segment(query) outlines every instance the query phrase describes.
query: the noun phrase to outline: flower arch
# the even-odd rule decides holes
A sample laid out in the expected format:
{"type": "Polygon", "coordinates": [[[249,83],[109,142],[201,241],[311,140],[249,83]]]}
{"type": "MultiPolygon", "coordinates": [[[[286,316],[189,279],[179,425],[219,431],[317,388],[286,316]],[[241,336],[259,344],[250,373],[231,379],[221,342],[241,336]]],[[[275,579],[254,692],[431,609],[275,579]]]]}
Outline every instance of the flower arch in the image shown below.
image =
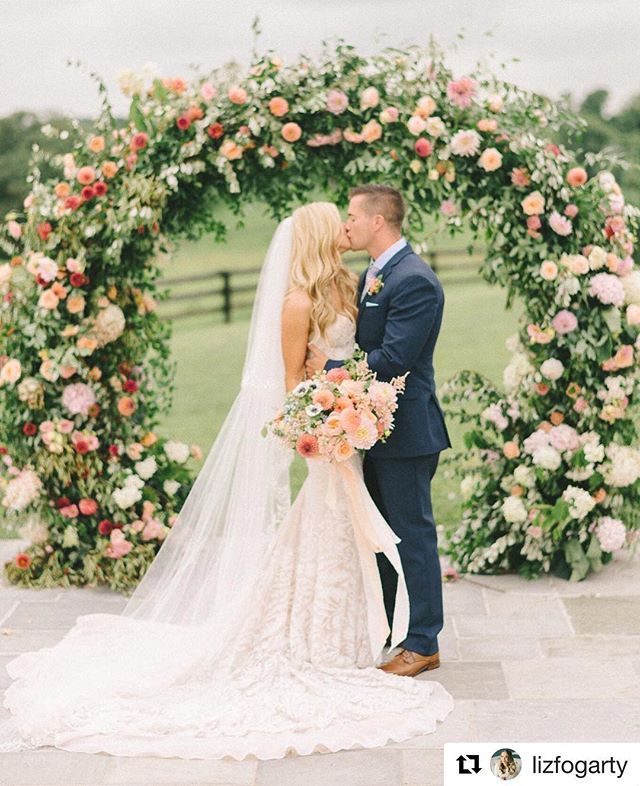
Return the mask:
{"type": "Polygon", "coordinates": [[[89,137],[77,126],[67,154],[57,160],[59,178],[42,183],[35,165],[25,206],[0,227],[0,241],[9,261],[0,265],[1,506],[5,516],[21,520],[32,544],[4,566],[10,582],[31,586],[106,584],[118,589],[135,587],[171,527],[192,483],[188,444],[159,438],[152,429],[170,406],[173,368],[166,345],[171,331],[155,315],[159,255],[173,238],[212,232],[223,238],[225,229],[213,216],[212,207],[223,202],[236,212],[259,197],[279,219],[317,185],[342,204],[353,182],[386,181],[401,189],[409,203],[408,234],[419,239],[425,215],[436,214],[456,233],[464,218],[488,247],[481,275],[524,301],[525,320],[509,344],[514,356],[505,371],[503,392],[474,372],[462,371],[446,384],[442,399],[468,426],[463,453],[455,459],[464,497],[461,525],[450,533],[448,551],[459,568],[476,572],[517,569],[528,577],[552,570],[576,579],[610,559],[612,552],[633,542],[639,528],[640,452],[635,448],[640,318],[640,277],[632,258],[639,211],[625,205],[619,188],[596,155],[582,162],[552,139],[561,128],[575,128],[577,120],[546,99],[481,72],[455,79],[437,49],[385,50],[368,59],[339,43],[315,63],[305,57],[287,67],[272,53],[260,58],[241,79],[223,70],[190,81],[123,74],[119,83],[132,102],[127,126],[117,127],[102,83],[103,110],[89,137]]]}

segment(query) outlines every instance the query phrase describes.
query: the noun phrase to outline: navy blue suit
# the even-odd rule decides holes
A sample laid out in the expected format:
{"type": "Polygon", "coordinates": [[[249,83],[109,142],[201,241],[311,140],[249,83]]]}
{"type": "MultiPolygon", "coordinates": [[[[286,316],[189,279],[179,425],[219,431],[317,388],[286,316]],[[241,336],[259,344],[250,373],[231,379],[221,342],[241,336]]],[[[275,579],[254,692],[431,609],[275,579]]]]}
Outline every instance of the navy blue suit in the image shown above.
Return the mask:
{"type": "MultiPolygon", "coordinates": [[[[407,243],[384,266],[380,275],[384,285],[376,295],[367,294],[359,306],[356,336],[357,343],[368,355],[368,363],[380,380],[387,381],[408,371],[405,393],[399,396],[394,429],[385,443],[377,443],[366,455],[363,469],[367,488],[380,511],[401,541],[398,546],[410,598],[410,619],[408,637],[401,643],[404,648],[427,655],[438,652],[437,636],[443,626],[441,573],[437,545],[437,536],[431,501],[430,482],[436,470],[440,451],[452,446],[436,393],[433,366],[433,354],[443,315],[444,295],[442,287],[434,272],[407,243]]],[[[397,574],[383,553],[377,553],[377,558],[382,582],[387,615],[391,625],[397,582],[397,574]]],[[[367,271],[360,276],[358,291],[359,302],[367,271]]],[[[328,360],[325,370],[342,365],[342,361],[328,360]]]]}

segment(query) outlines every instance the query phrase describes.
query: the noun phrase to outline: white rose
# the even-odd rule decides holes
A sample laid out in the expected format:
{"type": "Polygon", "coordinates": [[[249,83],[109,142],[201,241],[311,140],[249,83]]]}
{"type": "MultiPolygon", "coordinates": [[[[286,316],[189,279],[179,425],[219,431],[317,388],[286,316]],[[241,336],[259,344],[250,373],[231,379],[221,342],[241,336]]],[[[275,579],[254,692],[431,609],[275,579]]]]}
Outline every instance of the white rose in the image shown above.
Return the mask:
{"type": "Polygon", "coordinates": [[[493,94],[488,97],[487,101],[487,105],[490,111],[497,113],[501,111],[503,107],[503,100],[501,96],[497,94],[493,94]]]}
{"type": "Polygon", "coordinates": [[[438,116],[429,117],[426,121],[425,129],[428,134],[433,137],[439,137],[443,135],[446,131],[446,127],[442,119],[438,116]]]}
{"type": "Polygon", "coordinates": [[[123,312],[120,307],[114,304],[109,304],[107,307],[100,311],[95,320],[94,329],[99,348],[118,339],[122,334],[124,330],[126,322],[123,312]]]}
{"type": "Polygon", "coordinates": [[[138,462],[134,465],[137,474],[142,478],[146,480],[150,478],[157,470],[157,464],[154,456],[150,456],[144,460],[138,462]]]}
{"type": "Polygon", "coordinates": [[[407,127],[411,134],[417,136],[421,134],[426,128],[426,122],[419,115],[413,115],[407,123],[407,127]]]}
{"type": "Polygon", "coordinates": [[[520,497],[514,496],[509,496],[504,501],[501,507],[505,520],[510,523],[524,523],[527,519],[527,511],[525,506],[520,497]]]}
{"type": "Polygon", "coordinates": [[[131,485],[119,489],[115,489],[112,493],[112,498],[119,508],[126,509],[132,506],[142,498],[142,494],[140,490],[131,485]]]}
{"type": "Polygon", "coordinates": [[[5,285],[9,283],[11,279],[13,271],[12,267],[9,263],[5,263],[0,266],[0,287],[5,285]]]}
{"type": "Polygon", "coordinates": [[[477,475],[471,474],[464,477],[460,483],[460,489],[462,497],[466,500],[470,499],[473,493],[477,483],[477,475]]]}
{"type": "Polygon", "coordinates": [[[597,270],[601,268],[606,265],[607,259],[607,252],[602,248],[596,245],[591,251],[588,257],[589,262],[591,270],[597,270]]]}
{"type": "Polygon", "coordinates": [[[605,447],[601,444],[596,444],[588,443],[583,446],[584,455],[586,460],[591,463],[599,463],[603,461],[605,454],[605,447]]]}
{"type": "Polygon", "coordinates": [[[556,449],[551,446],[543,446],[534,451],[532,458],[533,463],[545,469],[553,471],[559,467],[561,463],[561,454],[556,449]]]}
{"type": "Polygon", "coordinates": [[[173,496],[177,492],[181,485],[180,483],[174,480],[165,480],[163,484],[163,489],[168,496],[173,496]]]}
{"type": "Polygon", "coordinates": [[[559,379],[564,370],[564,366],[558,359],[550,358],[542,363],[540,370],[543,376],[548,379],[553,381],[559,379]]]}
{"type": "Polygon", "coordinates": [[[640,306],[640,271],[633,271],[627,275],[620,278],[625,294],[625,301],[627,305],[633,305],[640,306]]]}
{"type": "Polygon", "coordinates": [[[170,440],[165,443],[164,448],[165,452],[169,459],[181,464],[186,462],[190,455],[189,446],[184,443],[170,440]]]}
{"type": "Polygon", "coordinates": [[[513,473],[514,479],[516,483],[530,489],[535,486],[535,474],[534,470],[526,465],[522,464],[517,466],[513,473]]]}
{"type": "Polygon", "coordinates": [[[503,384],[509,393],[518,389],[523,379],[534,372],[535,370],[525,354],[521,353],[514,353],[510,362],[503,370],[503,384]]]}
{"type": "Polygon", "coordinates": [[[581,520],[592,510],[596,503],[592,496],[586,490],[573,486],[569,486],[563,493],[562,497],[569,505],[569,514],[574,518],[581,520]]]}

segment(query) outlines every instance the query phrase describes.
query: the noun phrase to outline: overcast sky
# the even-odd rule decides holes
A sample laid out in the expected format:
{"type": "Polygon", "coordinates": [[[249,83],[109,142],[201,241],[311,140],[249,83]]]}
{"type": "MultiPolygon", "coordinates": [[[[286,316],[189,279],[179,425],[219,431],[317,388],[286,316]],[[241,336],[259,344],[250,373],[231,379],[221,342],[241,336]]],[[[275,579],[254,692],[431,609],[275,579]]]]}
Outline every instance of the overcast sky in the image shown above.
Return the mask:
{"type": "Polygon", "coordinates": [[[65,65],[66,58],[79,58],[106,80],[116,111],[124,113],[128,102],[117,91],[116,78],[122,68],[139,69],[149,61],[158,65],[163,74],[189,76],[189,64],[199,64],[204,71],[234,58],[247,63],[252,47],[251,21],[259,13],[262,24],[259,51],[275,48],[286,60],[301,52],[317,53],[321,39],[338,35],[367,54],[383,46],[427,42],[431,33],[445,48],[456,43],[458,32],[465,35],[447,60],[459,75],[478,60],[493,57],[498,64],[518,57],[521,62],[509,63],[503,75],[509,80],[554,97],[570,90],[578,99],[597,86],[611,90],[610,109],[617,109],[631,94],[640,92],[640,0],[375,0],[158,0],[0,0],[0,116],[18,109],[53,109],[80,115],[96,115],[99,105],[94,83],[80,71],[65,65]]]}

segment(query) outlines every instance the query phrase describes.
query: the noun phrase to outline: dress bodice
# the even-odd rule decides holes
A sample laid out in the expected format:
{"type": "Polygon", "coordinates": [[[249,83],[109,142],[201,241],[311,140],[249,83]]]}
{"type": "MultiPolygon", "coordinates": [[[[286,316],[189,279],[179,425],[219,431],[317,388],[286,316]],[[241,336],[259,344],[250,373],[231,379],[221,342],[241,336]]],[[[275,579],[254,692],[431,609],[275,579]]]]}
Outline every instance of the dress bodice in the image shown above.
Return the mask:
{"type": "Polygon", "coordinates": [[[344,314],[337,314],[335,320],[327,329],[325,338],[321,337],[315,329],[310,336],[310,342],[316,345],[332,359],[337,360],[344,360],[352,355],[354,349],[356,328],[354,323],[351,318],[344,314]]]}

